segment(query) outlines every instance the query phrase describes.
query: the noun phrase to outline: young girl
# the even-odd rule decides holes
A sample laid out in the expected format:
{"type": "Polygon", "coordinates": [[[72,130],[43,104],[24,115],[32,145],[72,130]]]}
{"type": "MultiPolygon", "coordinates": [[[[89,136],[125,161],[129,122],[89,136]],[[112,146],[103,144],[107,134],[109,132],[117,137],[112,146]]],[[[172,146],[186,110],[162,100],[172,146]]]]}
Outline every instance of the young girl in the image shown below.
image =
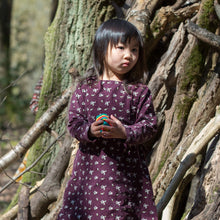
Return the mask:
{"type": "Polygon", "coordinates": [[[71,178],[68,183],[65,193],[63,206],[59,214],[58,219],[107,220],[157,220],[156,208],[153,201],[153,196],[151,183],[141,143],[142,144],[150,139],[156,130],[156,118],[153,107],[149,89],[141,83],[144,74],[143,55],[143,42],[140,34],[132,24],[124,20],[112,19],[102,24],[96,33],[92,51],[93,53],[93,62],[94,66],[88,71],[86,78],[80,82],[74,93],[70,103],[68,128],[71,135],[80,141],[79,149],[75,159],[71,178]],[[102,113],[107,114],[110,119],[100,120],[96,121],[96,117],[102,113]]]}

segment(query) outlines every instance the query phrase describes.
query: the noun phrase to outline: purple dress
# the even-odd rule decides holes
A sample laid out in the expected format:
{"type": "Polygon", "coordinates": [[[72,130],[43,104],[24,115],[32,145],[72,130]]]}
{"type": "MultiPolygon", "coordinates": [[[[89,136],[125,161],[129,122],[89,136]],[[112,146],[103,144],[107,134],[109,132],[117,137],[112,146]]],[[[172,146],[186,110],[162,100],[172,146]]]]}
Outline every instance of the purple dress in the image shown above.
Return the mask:
{"type": "Polygon", "coordinates": [[[100,81],[93,86],[85,84],[78,86],[74,93],[70,103],[68,128],[71,135],[80,141],[79,149],[76,155],[73,167],[72,175],[65,190],[63,206],[58,216],[59,220],[75,219],[90,220],[146,220],[157,220],[156,206],[154,205],[152,187],[141,143],[142,144],[152,136],[156,129],[156,118],[153,107],[150,92],[146,86],[141,84],[128,86],[129,93],[126,92],[122,82],[106,80],[107,81],[100,81]],[[98,138],[91,140],[88,136],[88,131],[90,126],[95,120],[97,115],[102,113],[113,115],[123,123],[126,129],[127,135],[127,140],[117,139],[108,139],[98,138]]]}

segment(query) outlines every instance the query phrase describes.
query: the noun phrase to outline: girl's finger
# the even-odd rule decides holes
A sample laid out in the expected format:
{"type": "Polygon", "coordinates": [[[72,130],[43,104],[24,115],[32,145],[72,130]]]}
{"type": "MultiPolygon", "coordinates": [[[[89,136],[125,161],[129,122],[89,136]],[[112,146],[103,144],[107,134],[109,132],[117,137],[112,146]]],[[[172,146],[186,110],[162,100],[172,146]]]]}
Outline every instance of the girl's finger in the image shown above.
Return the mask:
{"type": "Polygon", "coordinates": [[[117,124],[121,124],[121,121],[117,119],[117,118],[112,115],[109,117],[117,124]]]}
{"type": "Polygon", "coordinates": [[[102,134],[102,138],[112,138],[112,137],[111,133],[107,132],[104,131],[102,134]]]}
{"type": "Polygon", "coordinates": [[[98,126],[103,124],[103,120],[98,120],[100,121],[96,121],[92,124],[94,124],[94,126],[98,126]]]}
{"type": "Polygon", "coordinates": [[[116,125],[115,121],[114,121],[111,119],[107,119],[105,120],[109,125],[114,127],[116,125]]]}
{"type": "Polygon", "coordinates": [[[111,131],[112,127],[113,126],[103,125],[101,127],[102,130],[110,132],[108,131],[111,131]]]}

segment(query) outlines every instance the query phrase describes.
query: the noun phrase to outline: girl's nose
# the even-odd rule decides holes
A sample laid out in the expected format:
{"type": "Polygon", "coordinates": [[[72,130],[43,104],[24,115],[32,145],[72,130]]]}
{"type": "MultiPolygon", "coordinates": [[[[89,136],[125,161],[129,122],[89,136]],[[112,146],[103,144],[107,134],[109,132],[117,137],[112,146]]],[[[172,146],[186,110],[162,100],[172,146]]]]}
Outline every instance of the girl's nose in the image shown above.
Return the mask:
{"type": "Polygon", "coordinates": [[[124,58],[125,57],[127,59],[131,59],[131,55],[132,57],[131,52],[130,50],[125,50],[124,58]]]}

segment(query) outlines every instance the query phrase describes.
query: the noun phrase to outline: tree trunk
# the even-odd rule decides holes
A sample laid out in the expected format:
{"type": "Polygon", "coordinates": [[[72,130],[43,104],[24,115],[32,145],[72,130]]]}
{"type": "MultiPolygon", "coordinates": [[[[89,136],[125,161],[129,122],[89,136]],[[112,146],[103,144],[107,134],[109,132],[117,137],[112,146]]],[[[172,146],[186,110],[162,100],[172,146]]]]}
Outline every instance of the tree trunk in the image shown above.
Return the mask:
{"type": "MultiPolygon", "coordinates": [[[[102,22],[117,15],[126,18],[139,28],[141,33],[144,38],[147,51],[146,60],[149,70],[148,86],[151,90],[158,119],[158,134],[147,144],[153,146],[153,150],[147,157],[154,190],[156,204],[162,220],[199,219],[208,219],[210,215],[215,219],[220,218],[219,205],[219,167],[217,162],[219,157],[219,120],[212,127],[204,132],[210,124],[215,116],[216,107],[220,105],[220,61],[218,48],[219,22],[216,12],[219,5],[216,0],[188,1],[179,0],[173,1],[161,1],[157,0],[147,1],[132,0],[120,1],[113,1],[71,0],[69,1],[59,1],[58,11],[46,35],[45,41],[46,53],[45,61],[44,78],[36,121],[40,118],[56,99],[71,83],[68,70],[74,67],[82,75],[89,66],[90,50],[95,31],[102,22]],[[210,135],[212,128],[216,128],[214,132],[210,135]],[[197,30],[202,30],[202,34],[198,34],[197,30]],[[190,152],[188,157],[183,156],[190,152]],[[195,26],[191,27],[192,21],[195,26]]],[[[30,199],[32,217],[47,220],[55,219],[62,204],[63,195],[75,155],[75,150],[60,171],[59,168],[64,157],[69,157],[65,150],[56,146],[55,150],[46,155],[33,171],[38,173],[29,173],[24,175],[23,181],[34,183],[47,174],[42,184],[30,199]],[[46,201],[39,192],[43,192],[49,196],[46,201]],[[62,182],[61,181],[67,163],[69,164],[62,182]],[[55,187],[54,193],[50,192],[50,187],[55,187]],[[58,172],[57,178],[53,175],[58,172]]],[[[39,155],[54,139],[48,134],[43,134],[31,148],[27,166],[31,165],[39,155]]],[[[49,128],[60,134],[66,131],[66,111],[63,111],[53,122],[49,128]]],[[[11,216],[7,212],[4,216],[11,216]]],[[[16,215],[14,210],[11,215],[16,215]]]]}
{"type": "Polygon", "coordinates": [[[5,122],[6,121],[2,119],[7,115],[8,117],[7,107],[9,104],[7,100],[7,96],[12,94],[11,93],[11,89],[6,89],[11,80],[11,76],[9,72],[10,62],[10,24],[11,18],[12,0],[2,0],[0,3],[0,82],[1,80],[0,87],[0,124],[1,124],[0,128],[3,128],[7,126],[5,122]]]}
{"type": "MultiPolygon", "coordinates": [[[[77,69],[81,75],[82,75],[89,66],[90,50],[94,34],[97,27],[105,20],[111,18],[114,14],[114,7],[106,1],[103,0],[98,2],[94,1],[85,1],[74,0],[70,1],[60,1],[59,4],[56,16],[52,24],[47,31],[45,38],[45,47],[46,53],[44,75],[42,88],[39,103],[39,110],[36,117],[36,121],[58,96],[71,84],[70,76],[68,70],[73,67],[77,69]]],[[[33,184],[38,180],[42,178],[53,160],[58,149],[58,146],[55,151],[46,156],[42,162],[38,164],[38,166],[33,169],[36,173],[28,173],[24,175],[23,180],[25,182],[30,182],[33,184]]],[[[27,165],[31,165],[43,150],[45,146],[49,145],[52,140],[49,134],[44,134],[36,142],[29,152],[27,165]]],[[[66,125],[66,111],[63,111],[58,120],[49,126],[59,134],[65,131],[66,125]]]]}

